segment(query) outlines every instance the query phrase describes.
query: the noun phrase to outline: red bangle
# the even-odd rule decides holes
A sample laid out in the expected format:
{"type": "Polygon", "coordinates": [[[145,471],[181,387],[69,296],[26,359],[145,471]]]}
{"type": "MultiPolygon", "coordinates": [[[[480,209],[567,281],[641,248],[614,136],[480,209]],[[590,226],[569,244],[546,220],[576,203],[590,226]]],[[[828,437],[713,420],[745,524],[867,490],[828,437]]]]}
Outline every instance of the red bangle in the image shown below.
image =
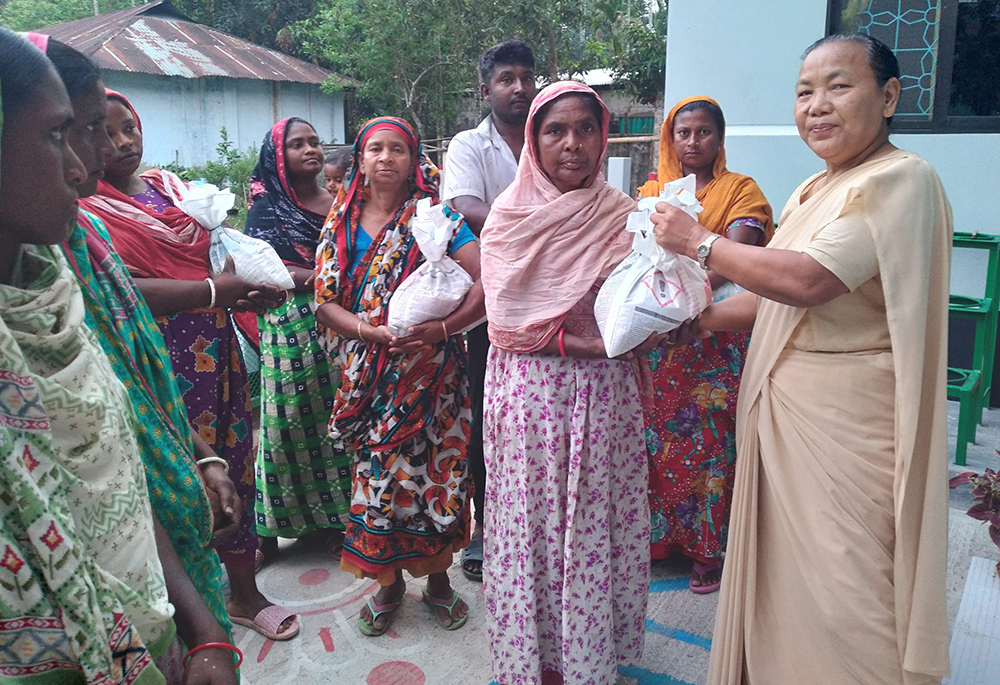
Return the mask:
{"type": "Polygon", "coordinates": [[[188,651],[183,660],[183,666],[186,668],[194,654],[202,650],[213,648],[221,648],[230,650],[237,655],[238,660],[234,667],[235,669],[239,669],[244,657],[242,651],[237,647],[229,643],[219,642],[210,642],[196,646],[188,651]]]}
{"type": "Polygon", "coordinates": [[[564,345],[564,340],[565,328],[561,328],[558,335],[558,344],[560,355],[564,358],[568,357],[567,356],[564,345]]]}

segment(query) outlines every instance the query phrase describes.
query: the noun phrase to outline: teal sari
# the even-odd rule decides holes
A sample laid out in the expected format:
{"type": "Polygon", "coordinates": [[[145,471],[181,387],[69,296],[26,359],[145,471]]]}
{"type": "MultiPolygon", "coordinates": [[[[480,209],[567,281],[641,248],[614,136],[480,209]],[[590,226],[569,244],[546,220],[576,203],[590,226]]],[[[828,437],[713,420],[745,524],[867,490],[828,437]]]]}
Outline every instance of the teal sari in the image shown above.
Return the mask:
{"type": "Polygon", "coordinates": [[[115,250],[101,220],[89,212],[79,211],[77,225],[62,249],[82,289],[86,310],[86,323],[95,334],[113,369],[126,388],[139,420],[138,442],[146,472],[147,484],[154,513],[167,532],[186,572],[219,624],[230,633],[231,626],[221,589],[221,567],[218,555],[210,546],[213,523],[211,508],[195,458],[192,439],[185,408],[173,372],[168,351],[158,325],[115,250]]]}

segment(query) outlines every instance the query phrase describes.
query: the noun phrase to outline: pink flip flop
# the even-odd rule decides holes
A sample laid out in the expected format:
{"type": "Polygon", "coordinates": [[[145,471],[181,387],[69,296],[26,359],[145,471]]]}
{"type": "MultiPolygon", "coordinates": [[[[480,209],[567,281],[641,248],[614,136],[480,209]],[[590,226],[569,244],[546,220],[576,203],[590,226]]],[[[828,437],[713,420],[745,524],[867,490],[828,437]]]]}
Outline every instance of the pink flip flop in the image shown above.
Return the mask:
{"type": "MultiPolygon", "coordinates": [[[[693,567],[694,572],[703,577],[707,574],[713,571],[720,570],[722,565],[721,562],[707,564],[694,560],[693,567]]],[[[719,581],[708,585],[694,586],[689,583],[689,587],[692,592],[696,594],[710,594],[719,590],[721,586],[721,576],[719,581]]]]}
{"type": "Polygon", "coordinates": [[[297,635],[300,629],[297,619],[293,621],[286,631],[278,634],[278,630],[284,621],[291,617],[297,616],[280,605],[271,605],[262,610],[251,620],[241,617],[230,615],[231,621],[235,624],[249,628],[272,640],[279,641],[289,640],[297,635]]]}

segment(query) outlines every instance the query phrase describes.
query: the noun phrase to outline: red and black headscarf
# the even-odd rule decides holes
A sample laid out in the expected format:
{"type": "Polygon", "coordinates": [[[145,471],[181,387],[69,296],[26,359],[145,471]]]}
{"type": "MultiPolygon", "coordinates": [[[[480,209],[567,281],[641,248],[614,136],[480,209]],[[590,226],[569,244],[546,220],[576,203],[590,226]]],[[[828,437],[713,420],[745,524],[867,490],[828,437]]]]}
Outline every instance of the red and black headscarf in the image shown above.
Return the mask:
{"type": "Polygon", "coordinates": [[[269,242],[284,262],[313,268],[316,250],[326,216],[314,214],[302,205],[289,181],[286,164],[285,149],[287,132],[295,122],[312,126],[301,118],[292,117],[278,122],[265,137],[260,152],[258,163],[250,179],[250,209],[246,224],[246,235],[269,242]]]}

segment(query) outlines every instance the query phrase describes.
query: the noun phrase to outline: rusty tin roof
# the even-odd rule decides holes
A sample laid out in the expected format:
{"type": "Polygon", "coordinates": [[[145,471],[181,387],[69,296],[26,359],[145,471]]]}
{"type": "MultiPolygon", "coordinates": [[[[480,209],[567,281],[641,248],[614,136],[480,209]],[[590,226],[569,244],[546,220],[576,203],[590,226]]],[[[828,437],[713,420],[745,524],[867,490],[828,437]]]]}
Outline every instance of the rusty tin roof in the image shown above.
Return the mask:
{"type": "Polygon", "coordinates": [[[196,23],[178,10],[168,0],[164,0],[44,28],[38,30],[78,50],[91,58],[103,69],[189,78],[215,76],[319,84],[332,75],[342,86],[349,87],[357,84],[351,79],[337,75],[316,65],[249,42],[196,23]]]}

